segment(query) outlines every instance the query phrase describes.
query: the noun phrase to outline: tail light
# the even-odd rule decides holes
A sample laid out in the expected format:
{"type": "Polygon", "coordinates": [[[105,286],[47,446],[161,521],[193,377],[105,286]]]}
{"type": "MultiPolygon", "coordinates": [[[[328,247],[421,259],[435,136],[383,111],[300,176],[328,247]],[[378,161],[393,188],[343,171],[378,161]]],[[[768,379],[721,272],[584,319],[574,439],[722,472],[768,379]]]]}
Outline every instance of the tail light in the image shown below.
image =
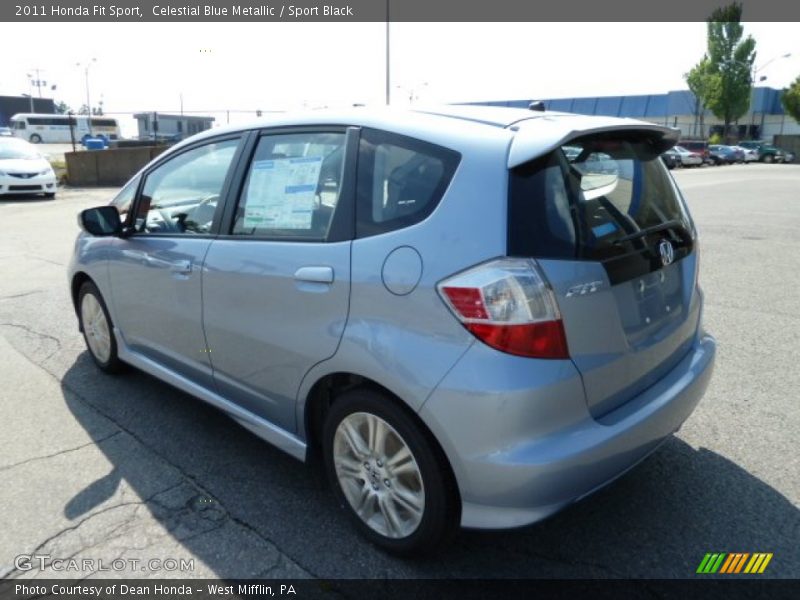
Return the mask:
{"type": "Polygon", "coordinates": [[[519,356],[549,359],[567,359],[569,355],[561,316],[554,296],[535,262],[529,259],[503,258],[480,265],[442,281],[438,286],[439,294],[464,327],[484,343],[500,351],[519,356]]]}

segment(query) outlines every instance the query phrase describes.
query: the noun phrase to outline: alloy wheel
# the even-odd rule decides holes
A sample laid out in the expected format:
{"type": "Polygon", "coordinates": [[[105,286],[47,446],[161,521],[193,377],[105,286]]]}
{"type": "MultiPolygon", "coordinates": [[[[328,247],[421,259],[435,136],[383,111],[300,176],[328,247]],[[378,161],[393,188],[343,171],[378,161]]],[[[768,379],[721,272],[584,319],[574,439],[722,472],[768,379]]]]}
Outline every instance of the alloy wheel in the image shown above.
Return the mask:
{"type": "Polygon", "coordinates": [[[378,416],[363,411],[347,415],[339,424],[334,435],[333,458],[337,479],[346,499],[360,519],[375,532],[386,537],[397,539],[409,536],[418,528],[425,510],[425,491],[419,466],[408,445],[394,428],[378,416]]]}
{"type": "Polygon", "coordinates": [[[92,293],[88,293],[83,296],[81,307],[81,317],[87,344],[90,350],[97,360],[103,363],[108,362],[111,356],[111,335],[109,325],[102,307],[96,297],[92,293]]]}

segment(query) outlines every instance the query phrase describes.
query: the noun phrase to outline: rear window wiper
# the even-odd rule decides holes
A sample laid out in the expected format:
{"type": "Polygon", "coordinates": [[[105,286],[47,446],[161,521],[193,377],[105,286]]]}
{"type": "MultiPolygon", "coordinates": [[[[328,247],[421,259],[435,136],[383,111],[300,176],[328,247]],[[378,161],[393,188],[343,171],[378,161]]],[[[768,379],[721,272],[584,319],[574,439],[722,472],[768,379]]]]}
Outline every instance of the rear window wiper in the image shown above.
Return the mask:
{"type": "Polygon", "coordinates": [[[668,230],[677,230],[679,236],[684,242],[691,237],[689,230],[683,222],[679,220],[671,220],[660,224],[645,228],[616,239],[613,243],[618,245],[631,240],[639,239],[658,232],[668,230]]]}

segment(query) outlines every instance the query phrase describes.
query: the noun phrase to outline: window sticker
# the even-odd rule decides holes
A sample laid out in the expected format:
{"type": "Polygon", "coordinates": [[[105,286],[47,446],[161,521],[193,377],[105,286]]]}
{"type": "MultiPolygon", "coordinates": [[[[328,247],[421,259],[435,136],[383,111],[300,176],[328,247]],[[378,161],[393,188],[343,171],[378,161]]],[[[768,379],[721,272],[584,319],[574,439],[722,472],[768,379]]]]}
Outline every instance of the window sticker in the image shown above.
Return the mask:
{"type": "Polygon", "coordinates": [[[285,229],[310,229],[312,225],[312,217],[323,157],[319,156],[296,158],[260,160],[253,163],[247,192],[244,219],[244,228],[285,229]]]}

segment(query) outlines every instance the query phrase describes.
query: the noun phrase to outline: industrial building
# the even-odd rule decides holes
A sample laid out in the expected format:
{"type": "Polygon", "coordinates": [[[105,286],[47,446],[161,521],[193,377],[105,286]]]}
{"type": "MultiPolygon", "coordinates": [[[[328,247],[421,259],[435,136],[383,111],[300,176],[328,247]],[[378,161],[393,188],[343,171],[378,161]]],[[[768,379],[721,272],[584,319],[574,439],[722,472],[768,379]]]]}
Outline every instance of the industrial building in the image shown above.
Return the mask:
{"type": "Polygon", "coordinates": [[[175,137],[184,138],[211,128],[215,117],[207,116],[158,113],[156,112],[145,112],[132,115],[137,120],[138,132],[138,137],[142,139],[158,137],[175,137]]]}
{"type": "MultiPolygon", "coordinates": [[[[662,94],[548,99],[535,98],[526,100],[506,100],[474,102],[468,104],[517,107],[527,107],[533,100],[543,100],[546,110],[584,114],[636,118],[681,129],[683,138],[705,138],[715,132],[722,133],[723,123],[708,110],[702,111],[692,93],[687,90],[677,90],[662,94]]],[[[736,122],[739,139],[761,139],[772,142],[777,136],[791,136],[800,135],[800,124],[784,112],[780,99],[782,90],[768,87],[757,87],[752,90],[751,110],[736,122]]]]}
{"type": "Polygon", "coordinates": [[[39,113],[56,114],[55,105],[53,99],[45,98],[33,98],[29,96],[0,96],[0,127],[7,127],[12,116],[19,113],[39,113]]]}

